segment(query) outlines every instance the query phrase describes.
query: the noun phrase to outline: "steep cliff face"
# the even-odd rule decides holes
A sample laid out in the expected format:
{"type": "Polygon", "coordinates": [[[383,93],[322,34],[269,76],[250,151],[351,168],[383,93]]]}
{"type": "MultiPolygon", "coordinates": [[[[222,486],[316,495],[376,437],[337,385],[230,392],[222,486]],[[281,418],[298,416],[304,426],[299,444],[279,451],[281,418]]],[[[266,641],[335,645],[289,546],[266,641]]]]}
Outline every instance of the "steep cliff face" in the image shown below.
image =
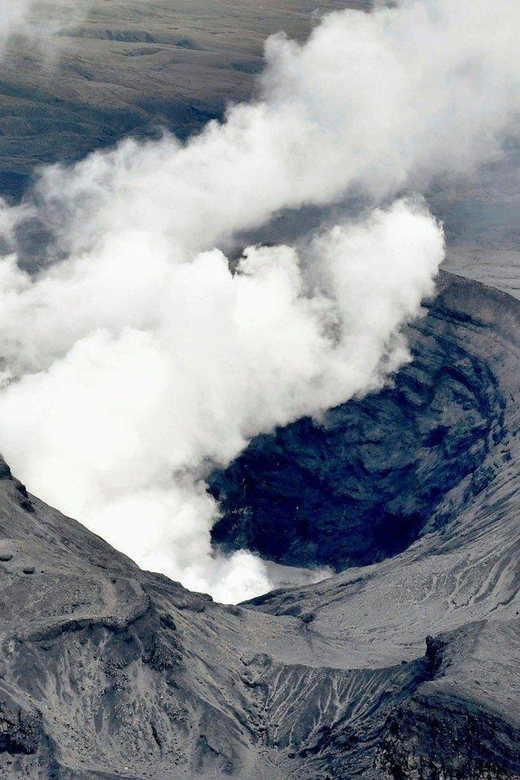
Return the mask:
{"type": "MultiPolygon", "coordinates": [[[[97,537],[28,494],[2,462],[0,478],[0,777],[65,780],[179,780],[234,777],[250,780],[344,780],[350,778],[401,780],[511,780],[520,776],[520,632],[518,490],[520,303],[475,284],[445,277],[441,296],[429,310],[430,336],[422,341],[423,373],[429,344],[434,355],[435,379],[423,380],[417,390],[430,427],[432,418],[449,429],[430,459],[420,460],[421,473],[447,495],[437,496],[430,516],[423,519],[416,540],[399,553],[362,568],[350,568],[316,585],[276,592],[238,607],[222,606],[159,575],[144,572],[97,537]],[[451,428],[473,467],[461,466],[455,480],[451,479],[458,460],[449,454],[451,428]],[[476,408],[482,420],[466,437],[461,419],[476,420],[476,408]],[[446,390],[451,375],[467,377],[456,390],[446,390]],[[435,478],[440,468],[447,482],[435,478]]],[[[348,541],[337,526],[335,532],[348,560],[348,541]]],[[[366,476],[361,469],[359,493],[367,494],[366,476]]],[[[330,450],[314,459],[322,464],[335,454],[330,450]]],[[[409,393],[411,386],[397,384],[393,392],[409,393]]],[[[389,485],[393,451],[389,447],[387,475],[389,485]]],[[[413,418],[412,430],[419,430],[420,410],[413,418]]],[[[418,443],[417,459],[429,448],[418,443]]]]}

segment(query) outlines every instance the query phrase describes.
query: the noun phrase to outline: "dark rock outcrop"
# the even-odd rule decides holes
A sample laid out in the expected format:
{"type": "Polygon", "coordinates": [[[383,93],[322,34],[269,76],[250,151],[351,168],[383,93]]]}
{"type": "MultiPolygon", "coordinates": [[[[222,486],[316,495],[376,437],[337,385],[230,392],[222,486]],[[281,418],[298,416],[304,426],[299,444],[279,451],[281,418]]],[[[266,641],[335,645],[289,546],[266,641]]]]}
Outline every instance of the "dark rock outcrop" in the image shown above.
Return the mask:
{"type": "Polygon", "coordinates": [[[0,684],[0,753],[7,753],[12,755],[21,754],[31,755],[36,753],[39,747],[42,736],[42,726],[40,713],[29,705],[20,703],[15,695],[11,694],[6,686],[0,684]]]}

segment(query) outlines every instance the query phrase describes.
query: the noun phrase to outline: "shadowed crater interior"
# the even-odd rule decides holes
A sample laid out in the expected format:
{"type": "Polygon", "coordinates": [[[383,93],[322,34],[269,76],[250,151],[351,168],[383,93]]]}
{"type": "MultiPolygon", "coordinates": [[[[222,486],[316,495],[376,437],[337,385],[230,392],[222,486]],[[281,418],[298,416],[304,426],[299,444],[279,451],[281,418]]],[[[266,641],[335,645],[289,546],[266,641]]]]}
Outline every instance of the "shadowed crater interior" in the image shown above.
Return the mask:
{"type": "Polygon", "coordinates": [[[360,400],[355,400],[331,410],[320,423],[307,418],[258,438],[225,470],[213,473],[209,479],[210,491],[219,501],[223,515],[213,530],[213,543],[229,551],[244,547],[281,564],[304,566],[327,565],[338,570],[350,565],[365,565],[401,552],[423,532],[450,521],[463,503],[486,486],[493,474],[485,459],[503,437],[503,397],[480,344],[482,330],[473,326],[471,318],[454,312],[442,295],[429,305],[427,316],[409,329],[414,360],[394,377],[392,386],[360,400]]]}

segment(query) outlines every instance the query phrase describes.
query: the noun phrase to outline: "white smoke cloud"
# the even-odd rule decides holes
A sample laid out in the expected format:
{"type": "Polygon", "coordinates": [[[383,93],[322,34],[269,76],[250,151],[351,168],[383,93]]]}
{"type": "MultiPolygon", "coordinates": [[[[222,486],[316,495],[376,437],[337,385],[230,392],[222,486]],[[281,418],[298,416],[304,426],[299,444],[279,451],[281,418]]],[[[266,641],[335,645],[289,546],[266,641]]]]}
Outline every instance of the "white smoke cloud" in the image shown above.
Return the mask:
{"type": "Polygon", "coordinates": [[[12,0],[0,0],[0,52],[2,52],[11,36],[17,34],[30,26],[29,17],[33,0],[17,0],[17,2],[12,2],[12,0]]]}
{"type": "Polygon", "coordinates": [[[224,124],[213,123],[184,147],[168,136],[157,142],[127,141],[111,153],[95,154],[73,168],[53,167],[44,172],[33,199],[21,209],[1,212],[8,241],[27,215],[36,216],[53,230],[60,261],[31,278],[18,268],[15,249],[0,262],[0,351],[5,367],[0,404],[0,446],[12,466],[34,493],[83,521],[140,563],[229,602],[257,594],[271,585],[262,562],[242,551],[227,559],[212,556],[209,533],[218,509],[205,491],[204,478],[211,464],[225,465],[240,452],[252,436],[380,387],[386,376],[409,358],[399,331],[403,323],[419,315],[422,297],[432,293],[435,274],[443,255],[442,231],[421,203],[405,199],[376,209],[362,220],[337,224],[299,246],[250,247],[234,271],[221,250],[244,230],[259,227],[283,209],[329,204],[359,190],[378,203],[405,190],[420,188],[445,171],[465,172],[496,155],[518,109],[520,6],[505,0],[407,0],[397,9],[381,8],[371,14],[347,11],[327,16],[303,47],[280,36],[270,40],[261,99],[231,108],[224,124]]]}
{"type": "MultiPolygon", "coordinates": [[[[80,3],[76,0],[0,0],[0,57],[4,54],[11,39],[16,36],[25,36],[35,40],[54,34],[67,27],[77,23],[84,17],[94,0],[84,0],[80,3]]],[[[48,50],[48,41],[43,47],[48,50]]]]}
{"type": "Polygon", "coordinates": [[[376,211],[366,222],[353,226],[340,226],[314,240],[306,249],[316,289],[309,290],[304,267],[295,250],[288,247],[250,248],[233,274],[223,254],[215,249],[187,260],[162,238],[151,244],[135,235],[104,244],[97,256],[89,254],[52,267],[35,281],[19,271],[12,257],[0,265],[2,352],[20,379],[8,385],[0,397],[0,438],[8,460],[36,494],[84,522],[145,566],[166,572],[191,587],[210,591],[223,600],[238,599],[268,588],[262,563],[241,552],[228,561],[211,559],[209,532],[217,511],[202,482],[209,461],[224,465],[237,455],[253,435],[308,414],[316,414],[358,393],[380,386],[386,373],[408,357],[398,331],[401,323],[419,312],[421,298],[433,290],[432,279],[443,256],[442,233],[432,218],[418,207],[400,201],[387,211],[376,211]]]}
{"type": "Polygon", "coordinates": [[[62,238],[73,252],[86,248],[102,233],[125,231],[130,220],[134,228],[171,237],[194,252],[226,240],[231,235],[266,222],[281,209],[334,202],[356,187],[380,199],[410,186],[421,189],[442,172],[470,172],[474,166],[496,157],[506,133],[514,130],[520,104],[520,55],[517,43],[520,26],[520,5],[514,0],[405,0],[400,8],[384,8],[370,14],[349,10],[328,15],[303,46],[277,35],[267,42],[262,100],[230,109],[225,125],[210,123],[203,134],[183,148],[167,135],[160,143],[126,142],[115,153],[94,155],[74,169],[50,169],[42,182],[40,195],[50,212],[55,208],[62,227],[64,208],[68,225],[62,238]]]}

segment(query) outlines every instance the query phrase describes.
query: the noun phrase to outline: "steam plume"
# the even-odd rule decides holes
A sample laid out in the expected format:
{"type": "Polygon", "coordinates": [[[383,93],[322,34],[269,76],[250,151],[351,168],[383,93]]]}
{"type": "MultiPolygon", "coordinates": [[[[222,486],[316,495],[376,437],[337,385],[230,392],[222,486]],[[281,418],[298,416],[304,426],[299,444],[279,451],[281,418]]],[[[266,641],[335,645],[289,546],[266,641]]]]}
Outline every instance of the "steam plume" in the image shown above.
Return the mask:
{"type": "Polygon", "coordinates": [[[96,153],[72,168],[52,167],[43,173],[33,198],[20,209],[3,211],[0,222],[13,251],[0,262],[0,350],[5,366],[0,404],[0,444],[7,459],[33,492],[84,522],[141,563],[230,602],[269,589],[263,564],[244,551],[228,559],[211,556],[209,532],[218,510],[205,491],[204,477],[214,464],[227,465],[255,435],[375,389],[409,357],[400,332],[403,323],[419,315],[421,300],[433,292],[433,280],[444,253],[442,231],[419,198],[389,199],[427,186],[433,177],[448,171],[466,173],[497,154],[518,110],[520,8],[511,0],[408,0],[396,8],[380,8],[369,14],[347,11],[327,16],[303,47],[278,35],[268,42],[260,100],[231,108],[224,124],[214,123],[184,146],[167,134],[158,142],[127,141],[110,153],[96,153]],[[231,244],[240,232],[263,225],[281,210],[335,203],[354,191],[372,201],[372,213],[321,230],[298,246],[250,247],[234,269],[219,248],[231,244]],[[58,261],[31,278],[17,265],[15,229],[35,215],[51,229],[58,261]]]}
{"type": "Polygon", "coordinates": [[[93,0],[88,0],[84,3],[79,3],[75,0],[0,0],[0,56],[4,54],[6,47],[13,36],[23,35],[34,38],[55,33],[72,23],[77,23],[84,15],[88,6],[92,5],[93,0]]]}

